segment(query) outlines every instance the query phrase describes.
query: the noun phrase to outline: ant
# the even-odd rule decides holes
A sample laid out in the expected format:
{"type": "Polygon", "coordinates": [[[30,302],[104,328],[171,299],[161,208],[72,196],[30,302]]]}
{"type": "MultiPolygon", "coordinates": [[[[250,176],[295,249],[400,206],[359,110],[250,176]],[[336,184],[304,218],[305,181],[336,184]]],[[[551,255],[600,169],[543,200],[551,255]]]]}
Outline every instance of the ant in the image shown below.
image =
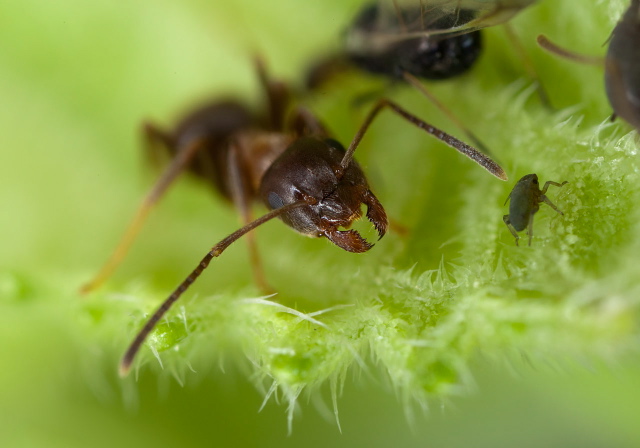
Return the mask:
{"type": "Polygon", "coordinates": [[[519,237],[517,232],[523,231],[526,227],[529,238],[529,245],[530,247],[533,235],[533,219],[534,215],[539,209],[539,204],[543,202],[547,204],[561,215],[564,215],[545,195],[550,184],[559,187],[561,187],[569,182],[565,181],[561,183],[548,180],[540,191],[538,177],[536,174],[528,174],[521,178],[516,184],[505,201],[505,204],[511,200],[509,207],[509,214],[503,216],[503,220],[515,239],[516,246],[519,246],[519,237]]]}
{"type": "MultiPolygon", "coordinates": [[[[379,239],[385,235],[388,225],[385,210],[370,188],[362,169],[352,156],[373,120],[383,109],[389,109],[404,119],[470,158],[499,179],[507,180],[507,176],[500,166],[483,153],[423,121],[388,99],[380,99],[371,110],[346,150],[340,143],[330,138],[323,125],[305,108],[297,107],[288,121],[289,91],[286,84],[269,79],[262,61],[257,61],[257,71],[267,99],[267,111],[256,115],[236,101],[215,102],[196,111],[180,122],[171,134],[151,125],[145,125],[147,138],[166,145],[174,158],[144,201],[113,255],[96,277],[83,288],[84,292],[90,291],[102,283],[122,259],[151,208],[181,171],[188,170],[211,181],[241,212],[245,225],[214,245],[195,268],[153,314],[131,343],[120,364],[120,375],[126,375],[140,347],[160,319],[208,266],[212,259],[221,255],[230,245],[255,228],[277,217],[294,230],[309,237],[324,237],[343,250],[355,253],[367,252],[373,246],[355,230],[348,230],[352,223],[362,217],[361,205],[366,205],[366,216],[376,229],[379,239]],[[250,220],[250,203],[260,199],[270,211],[256,220],[250,220]]],[[[254,274],[259,281],[263,278],[254,246],[251,250],[254,274]]]]}
{"type": "MultiPolygon", "coordinates": [[[[419,78],[430,80],[446,80],[464,74],[474,66],[482,51],[482,37],[480,29],[506,22],[523,9],[533,4],[537,0],[512,0],[470,1],[461,6],[459,0],[421,0],[417,6],[399,6],[397,0],[367,4],[356,17],[346,31],[343,54],[332,56],[312,66],[307,75],[307,87],[313,91],[337,74],[354,66],[365,72],[390,78],[394,82],[400,81],[410,84],[431,101],[459,128],[475,146],[488,153],[486,145],[471,131],[442,103],[424,85],[419,78]]],[[[538,78],[533,67],[513,30],[507,26],[508,35],[522,57],[525,66],[533,78],[538,78]]],[[[538,81],[540,95],[543,102],[548,105],[549,101],[538,81]]]]}
{"type": "Polygon", "coordinates": [[[610,104],[614,112],[611,118],[612,122],[618,115],[633,126],[636,130],[640,131],[640,48],[638,44],[640,40],[640,0],[632,0],[629,7],[613,30],[609,40],[608,50],[604,58],[579,54],[563,48],[553,43],[543,35],[537,36],[538,44],[544,49],[558,56],[578,62],[591,65],[604,66],[605,89],[610,104]]]}

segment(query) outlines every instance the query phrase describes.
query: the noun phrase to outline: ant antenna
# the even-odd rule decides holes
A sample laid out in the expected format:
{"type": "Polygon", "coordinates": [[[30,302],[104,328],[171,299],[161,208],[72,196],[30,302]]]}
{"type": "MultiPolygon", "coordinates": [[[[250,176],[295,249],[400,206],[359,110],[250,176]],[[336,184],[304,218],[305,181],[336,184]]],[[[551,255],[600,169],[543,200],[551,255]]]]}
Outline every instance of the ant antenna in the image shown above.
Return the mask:
{"type": "Polygon", "coordinates": [[[491,152],[485,144],[470,130],[454,115],[452,111],[436,98],[424,85],[418,78],[408,72],[404,71],[403,76],[404,80],[413,86],[437,107],[440,111],[446,115],[449,120],[453,123],[468,137],[470,141],[484,153],[490,154],[491,152]]]}
{"type": "Polygon", "coordinates": [[[119,373],[121,377],[125,377],[128,373],[132,363],[141,346],[158,322],[181,296],[195,281],[208,266],[212,259],[219,256],[234,242],[250,231],[272,219],[281,215],[295,208],[310,204],[311,199],[308,199],[283,206],[268,213],[239,229],[216,244],[205,256],[198,265],[191,273],[161,305],[149,319],[144,326],[139,332],[125,353],[120,364],[119,373]]]}
{"type": "Polygon", "coordinates": [[[503,169],[494,161],[489,157],[476,149],[413,115],[395,103],[387,99],[383,98],[378,101],[371,110],[349,146],[341,162],[340,166],[341,174],[347,169],[353,159],[353,155],[360,142],[374,119],[383,108],[387,107],[397,114],[417,127],[439,139],[451,147],[474,161],[498,178],[506,181],[508,178],[503,169]]]}

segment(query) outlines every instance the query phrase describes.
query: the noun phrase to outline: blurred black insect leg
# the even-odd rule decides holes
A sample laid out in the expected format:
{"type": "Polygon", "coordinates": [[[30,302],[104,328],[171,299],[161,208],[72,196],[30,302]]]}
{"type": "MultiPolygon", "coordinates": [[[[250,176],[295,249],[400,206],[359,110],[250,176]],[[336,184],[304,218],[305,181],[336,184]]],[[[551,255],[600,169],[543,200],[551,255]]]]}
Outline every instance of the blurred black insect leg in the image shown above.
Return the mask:
{"type": "Polygon", "coordinates": [[[540,76],[533,63],[529,54],[524,47],[521,40],[511,24],[505,22],[504,28],[509,40],[513,45],[521,60],[523,66],[529,77],[533,80],[536,85],[536,89],[541,102],[545,107],[551,110],[554,110],[553,106],[541,80],[540,76]]]}

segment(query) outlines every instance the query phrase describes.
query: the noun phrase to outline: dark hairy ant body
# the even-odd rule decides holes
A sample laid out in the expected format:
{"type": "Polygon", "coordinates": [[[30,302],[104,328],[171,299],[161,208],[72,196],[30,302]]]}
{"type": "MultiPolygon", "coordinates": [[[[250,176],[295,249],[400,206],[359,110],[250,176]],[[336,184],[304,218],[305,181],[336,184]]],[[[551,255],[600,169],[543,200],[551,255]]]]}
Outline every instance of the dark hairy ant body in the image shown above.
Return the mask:
{"type": "Polygon", "coordinates": [[[542,48],[561,57],[585,64],[604,66],[604,81],[606,93],[610,104],[614,112],[612,119],[619,116],[640,132],[640,0],[631,0],[630,5],[612,32],[609,42],[607,53],[604,58],[579,54],[556,45],[543,35],[538,36],[538,42],[542,48]]]}
{"type": "MultiPolygon", "coordinates": [[[[468,72],[475,64],[482,51],[482,37],[480,29],[506,22],[521,10],[535,2],[535,0],[504,0],[500,1],[456,0],[425,0],[399,3],[399,0],[387,0],[366,5],[356,17],[346,32],[343,54],[331,56],[312,66],[307,75],[307,87],[312,90],[318,88],[339,73],[353,66],[367,73],[387,77],[394,83],[399,81],[410,84],[430,100],[479,148],[485,152],[489,152],[485,144],[424,86],[420,79],[431,80],[447,80],[468,72]]],[[[510,39],[517,44],[514,31],[510,30],[510,39]]],[[[525,59],[527,69],[533,70],[531,64],[525,59]]],[[[544,103],[548,103],[546,95],[541,91],[544,103]]],[[[523,50],[518,48],[524,59],[523,50]]]]}
{"type": "MultiPolygon", "coordinates": [[[[94,280],[84,287],[84,292],[93,289],[105,280],[124,256],[149,211],[180,171],[188,170],[211,181],[240,211],[246,224],[214,246],[191,273],[155,312],[131,344],[121,363],[121,374],[125,375],[141,345],[159,320],[198,277],[214,258],[220,256],[228,246],[255,228],[276,217],[301,234],[312,237],[324,237],[343,250],[355,253],[367,252],[373,245],[349,226],[363,216],[361,206],[366,205],[366,216],[375,228],[380,239],[386,233],[388,222],[385,210],[371,190],[362,170],[352,156],[374,118],[386,108],[470,158],[500,179],[507,180],[506,174],[494,161],[474,148],[419,119],[396,104],[385,99],[379,100],[369,113],[347,149],[331,138],[320,122],[306,109],[297,107],[288,121],[289,101],[288,90],[284,84],[269,79],[263,66],[259,61],[258,73],[267,98],[268,107],[266,114],[254,114],[240,103],[227,101],[215,103],[197,111],[179,124],[173,133],[165,133],[153,126],[147,126],[147,135],[168,147],[173,156],[173,160],[145,200],[114,254],[94,280]],[[249,210],[253,201],[262,201],[271,212],[251,222],[249,210]]],[[[256,248],[252,248],[252,263],[259,285],[262,280],[256,248]]]]}
{"type": "Polygon", "coordinates": [[[465,17],[469,15],[468,11],[462,10],[459,14],[440,17],[431,22],[428,15],[425,18],[421,7],[411,7],[400,9],[398,13],[385,19],[380,16],[383,12],[380,3],[366,5],[349,28],[346,40],[346,56],[349,61],[366,72],[387,76],[393,79],[404,80],[406,73],[426,80],[441,80],[453,78],[466,72],[472,67],[481,53],[482,43],[480,30],[449,37],[436,35],[420,34],[404,39],[399,39],[377,47],[367,45],[371,37],[390,30],[402,30],[408,34],[424,31],[427,23],[430,29],[445,29],[454,27],[457,21],[466,22],[465,17]],[[380,29],[382,21],[387,31],[380,29]]]}
{"type": "Polygon", "coordinates": [[[538,177],[536,174],[528,174],[521,178],[516,184],[504,203],[506,204],[510,199],[509,214],[503,216],[503,220],[515,239],[516,246],[518,246],[519,237],[517,233],[526,229],[529,236],[529,245],[530,247],[533,235],[533,221],[534,215],[539,209],[539,204],[543,202],[547,204],[561,215],[564,215],[545,195],[549,186],[552,185],[561,187],[569,182],[565,181],[561,183],[548,180],[540,191],[538,177]]]}

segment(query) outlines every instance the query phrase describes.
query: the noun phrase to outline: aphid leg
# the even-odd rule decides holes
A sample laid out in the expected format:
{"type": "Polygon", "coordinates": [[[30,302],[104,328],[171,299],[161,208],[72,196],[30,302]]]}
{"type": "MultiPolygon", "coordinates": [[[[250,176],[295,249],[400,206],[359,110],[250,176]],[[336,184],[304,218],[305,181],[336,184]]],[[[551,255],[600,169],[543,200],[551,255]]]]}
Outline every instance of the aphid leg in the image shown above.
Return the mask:
{"type": "Polygon", "coordinates": [[[564,215],[564,213],[560,210],[548,199],[546,195],[541,195],[541,201],[547,204],[548,205],[557,212],[562,215],[564,215]]]}
{"type": "MultiPolygon", "coordinates": [[[[154,206],[181,172],[185,169],[194,157],[204,145],[204,140],[198,139],[186,146],[178,149],[173,159],[162,175],[143,200],[113,253],[91,281],[81,287],[80,292],[84,294],[89,292],[100,286],[113,272],[122,261],[136,237],[150,212],[154,206]]],[[[155,128],[147,126],[147,130],[155,128]]]]}
{"type": "Polygon", "coordinates": [[[195,281],[208,266],[212,259],[219,256],[234,242],[250,231],[272,219],[295,208],[308,205],[308,202],[303,201],[300,201],[284,206],[268,213],[239,229],[216,244],[205,256],[187,278],[185,278],[169,297],[164,301],[139,332],[125,353],[121,361],[119,371],[121,378],[127,375],[134,359],[141,346],[158,322],[181,296],[195,281]]]}
{"type": "Polygon", "coordinates": [[[485,144],[469,129],[463,124],[461,120],[456,117],[454,113],[441,102],[437,98],[434,94],[429,91],[419,79],[407,72],[403,72],[403,76],[404,80],[413,86],[429,100],[454,124],[459,128],[476,147],[486,154],[491,154],[491,152],[485,144]]]}
{"type": "Polygon", "coordinates": [[[266,96],[268,108],[271,129],[275,131],[280,131],[284,129],[284,121],[291,97],[289,89],[285,83],[280,81],[275,80],[269,77],[264,61],[259,57],[255,57],[255,62],[256,70],[262,87],[266,96]]]}
{"type": "Polygon", "coordinates": [[[544,186],[541,192],[542,195],[546,194],[547,191],[549,186],[552,185],[559,187],[561,187],[568,183],[568,181],[564,181],[561,183],[556,182],[552,181],[547,181],[544,186]]]}
{"type": "Polygon", "coordinates": [[[533,234],[533,228],[534,214],[532,213],[529,218],[527,233],[529,237],[528,246],[531,246],[533,234]]]}
{"type": "MultiPolygon", "coordinates": [[[[244,165],[241,159],[241,151],[237,142],[231,141],[226,162],[232,201],[240,213],[243,225],[250,223],[253,219],[251,208],[251,199],[247,186],[243,180],[247,177],[242,175],[241,170],[244,165]]],[[[274,292],[267,282],[264,273],[263,267],[257,246],[254,232],[247,234],[247,240],[249,251],[250,261],[254,279],[258,288],[266,294],[270,294],[274,292]]]]}
{"type": "Polygon", "coordinates": [[[539,46],[548,52],[562,58],[570,60],[574,62],[590,65],[603,66],[604,64],[604,58],[600,57],[586,55],[575,52],[562,47],[552,42],[544,35],[541,34],[537,36],[537,42],[539,46]]]}
{"type": "Polygon", "coordinates": [[[519,241],[520,237],[515,229],[511,224],[510,220],[509,215],[503,215],[503,220],[505,224],[508,228],[511,233],[514,237],[516,246],[519,246],[519,241]]]}
{"type": "Polygon", "coordinates": [[[492,174],[502,180],[509,179],[503,169],[494,161],[489,157],[476,149],[413,115],[392,101],[382,98],[374,105],[350,144],[340,165],[343,173],[352,161],[354,152],[374,119],[383,108],[387,107],[402,118],[447,144],[449,146],[473,160],[492,174]]]}
{"type": "Polygon", "coordinates": [[[531,247],[531,241],[533,238],[533,218],[535,215],[535,213],[531,213],[529,216],[529,224],[527,227],[527,235],[529,235],[529,247],[531,247]]]}
{"type": "Polygon", "coordinates": [[[541,102],[546,108],[553,109],[550,99],[541,81],[541,79],[529,54],[524,47],[520,38],[519,38],[512,25],[505,23],[504,28],[509,40],[514,47],[519,56],[523,66],[529,77],[531,79],[535,82],[537,91],[541,102]]]}

